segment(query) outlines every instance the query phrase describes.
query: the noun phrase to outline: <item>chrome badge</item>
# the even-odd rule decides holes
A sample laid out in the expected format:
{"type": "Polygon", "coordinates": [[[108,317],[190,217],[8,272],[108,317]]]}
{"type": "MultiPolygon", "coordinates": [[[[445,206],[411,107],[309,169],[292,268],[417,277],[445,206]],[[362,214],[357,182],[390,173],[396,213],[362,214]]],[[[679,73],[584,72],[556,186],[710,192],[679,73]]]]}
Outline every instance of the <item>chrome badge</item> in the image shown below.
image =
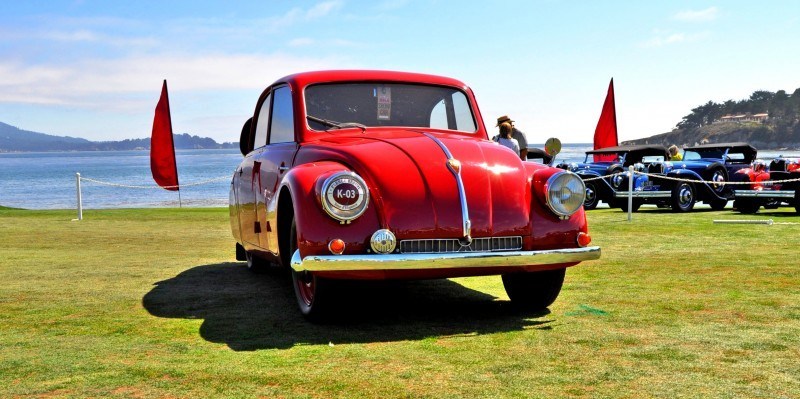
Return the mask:
{"type": "Polygon", "coordinates": [[[395,235],[388,229],[380,229],[373,234],[371,238],[370,243],[372,250],[376,253],[382,254],[386,254],[390,253],[394,251],[397,243],[395,235]]]}

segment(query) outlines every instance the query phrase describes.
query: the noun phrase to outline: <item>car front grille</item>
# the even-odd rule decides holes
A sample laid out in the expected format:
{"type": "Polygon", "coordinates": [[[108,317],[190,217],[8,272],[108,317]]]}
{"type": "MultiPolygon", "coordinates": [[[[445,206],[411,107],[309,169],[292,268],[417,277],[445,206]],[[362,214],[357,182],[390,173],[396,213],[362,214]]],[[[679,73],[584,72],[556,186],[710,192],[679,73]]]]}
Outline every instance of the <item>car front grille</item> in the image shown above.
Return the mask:
{"type": "Polygon", "coordinates": [[[399,250],[400,253],[443,253],[466,252],[478,252],[509,251],[522,249],[522,236],[512,236],[510,237],[494,237],[474,238],[469,245],[462,245],[459,239],[432,239],[404,240],[400,241],[399,250]]]}

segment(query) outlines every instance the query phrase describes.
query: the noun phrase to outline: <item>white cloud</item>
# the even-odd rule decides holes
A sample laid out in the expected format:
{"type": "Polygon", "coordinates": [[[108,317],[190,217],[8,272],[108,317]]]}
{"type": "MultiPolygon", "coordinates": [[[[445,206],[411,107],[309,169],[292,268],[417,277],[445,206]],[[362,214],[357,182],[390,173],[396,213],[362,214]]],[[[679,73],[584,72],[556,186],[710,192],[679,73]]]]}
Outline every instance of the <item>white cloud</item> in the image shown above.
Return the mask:
{"type": "Polygon", "coordinates": [[[662,33],[656,32],[655,36],[643,43],[642,42],[642,47],[647,48],[653,48],[682,43],[695,42],[706,38],[709,34],[706,32],[692,34],[678,33],[662,33]]]}
{"type": "Polygon", "coordinates": [[[138,103],[137,96],[157,92],[163,79],[168,79],[171,91],[220,91],[263,88],[282,76],[299,71],[347,67],[348,63],[340,59],[322,59],[275,54],[270,55],[219,54],[215,55],[159,55],[132,57],[110,60],[91,60],[65,64],[30,66],[7,61],[0,61],[0,102],[11,103],[61,105],[80,108],[124,110],[138,103]]]}
{"type": "Polygon", "coordinates": [[[711,21],[717,18],[718,11],[717,7],[710,7],[703,10],[688,10],[679,12],[673,16],[674,19],[682,21],[691,22],[698,22],[711,21]]]}

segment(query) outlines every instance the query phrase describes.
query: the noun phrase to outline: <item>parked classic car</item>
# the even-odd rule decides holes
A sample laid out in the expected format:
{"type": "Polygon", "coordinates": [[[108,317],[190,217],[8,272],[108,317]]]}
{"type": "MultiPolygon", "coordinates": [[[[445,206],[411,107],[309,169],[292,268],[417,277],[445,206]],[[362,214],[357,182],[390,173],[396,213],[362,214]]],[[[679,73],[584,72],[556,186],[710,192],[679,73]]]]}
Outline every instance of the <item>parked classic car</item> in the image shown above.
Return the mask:
{"type": "Polygon", "coordinates": [[[586,210],[595,209],[601,200],[613,207],[623,207],[627,205],[623,200],[617,199],[615,193],[625,188],[622,184],[626,181],[625,176],[618,173],[628,170],[628,166],[635,165],[641,170],[645,169],[651,163],[667,159],[668,155],[667,148],[661,145],[630,145],[603,148],[586,152],[584,163],[560,163],[557,167],[568,170],[577,174],[584,180],[586,191],[584,206],[586,210]],[[606,158],[613,156],[612,160],[593,161],[596,155],[601,155],[606,158]]]}
{"type": "MultiPolygon", "coordinates": [[[[697,201],[702,201],[715,210],[722,210],[733,197],[733,190],[725,182],[730,181],[729,177],[741,169],[747,168],[756,157],[758,151],[747,143],[721,143],[719,144],[706,144],[684,148],[683,159],[679,161],[654,162],[647,167],[648,176],[637,175],[633,183],[633,211],[637,210],[640,205],[648,203],[664,207],[671,207],[674,212],[687,212],[692,210],[697,201]]],[[[630,192],[626,189],[616,192],[617,199],[628,198],[630,192]]],[[[628,183],[626,177],[621,185],[625,188],[628,183]]]]}
{"type": "Polygon", "coordinates": [[[558,297],[567,267],[601,256],[599,247],[591,246],[583,205],[585,187],[577,175],[537,163],[523,161],[509,149],[490,141],[471,89],[455,79],[421,74],[383,71],[322,71],[289,75],[274,82],[260,96],[253,115],[243,126],[240,143],[244,159],[234,173],[230,193],[230,217],[238,260],[246,260],[250,269],[264,268],[269,262],[290,268],[297,302],[302,314],[313,320],[326,315],[336,294],[336,280],[371,279],[421,279],[500,274],[511,302],[527,309],[544,309],[558,297]]]}
{"type": "Polygon", "coordinates": [[[740,169],[732,177],[732,181],[743,182],[750,182],[750,185],[734,185],[734,208],[742,213],[756,213],[762,206],[766,209],[775,209],[781,206],[794,206],[797,212],[800,213],[800,182],[794,180],[800,179],[800,160],[780,157],[773,160],[768,164],[761,160],[755,160],[749,168],[740,169]]]}

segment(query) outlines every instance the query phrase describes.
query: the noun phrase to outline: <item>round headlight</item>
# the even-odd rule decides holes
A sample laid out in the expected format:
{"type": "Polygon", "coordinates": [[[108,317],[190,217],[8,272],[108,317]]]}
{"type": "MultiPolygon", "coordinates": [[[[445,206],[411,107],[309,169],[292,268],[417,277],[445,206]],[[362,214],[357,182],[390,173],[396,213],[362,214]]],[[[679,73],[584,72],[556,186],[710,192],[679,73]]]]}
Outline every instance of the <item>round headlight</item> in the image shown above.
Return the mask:
{"type": "Polygon", "coordinates": [[[561,217],[568,217],[577,211],[583,205],[585,197],[585,185],[582,179],[573,173],[565,172],[555,174],[549,178],[546,184],[546,203],[555,214],[561,217]]]}
{"type": "Polygon", "coordinates": [[[574,172],[578,170],[579,168],[578,164],[574,162],[573,162],[571,163],[570,163],[568,168],[567,170],[574,172]]]}
{"type": "Polygon", "coordinates": [[[353,172],[337,172],[326,179],[322,185],[321,196],[321,201],[323,209],[332,217],[341,222],[348,222],[361,216],[366,210],[369,200],[369,190],[363,179],[353,172]]]}

